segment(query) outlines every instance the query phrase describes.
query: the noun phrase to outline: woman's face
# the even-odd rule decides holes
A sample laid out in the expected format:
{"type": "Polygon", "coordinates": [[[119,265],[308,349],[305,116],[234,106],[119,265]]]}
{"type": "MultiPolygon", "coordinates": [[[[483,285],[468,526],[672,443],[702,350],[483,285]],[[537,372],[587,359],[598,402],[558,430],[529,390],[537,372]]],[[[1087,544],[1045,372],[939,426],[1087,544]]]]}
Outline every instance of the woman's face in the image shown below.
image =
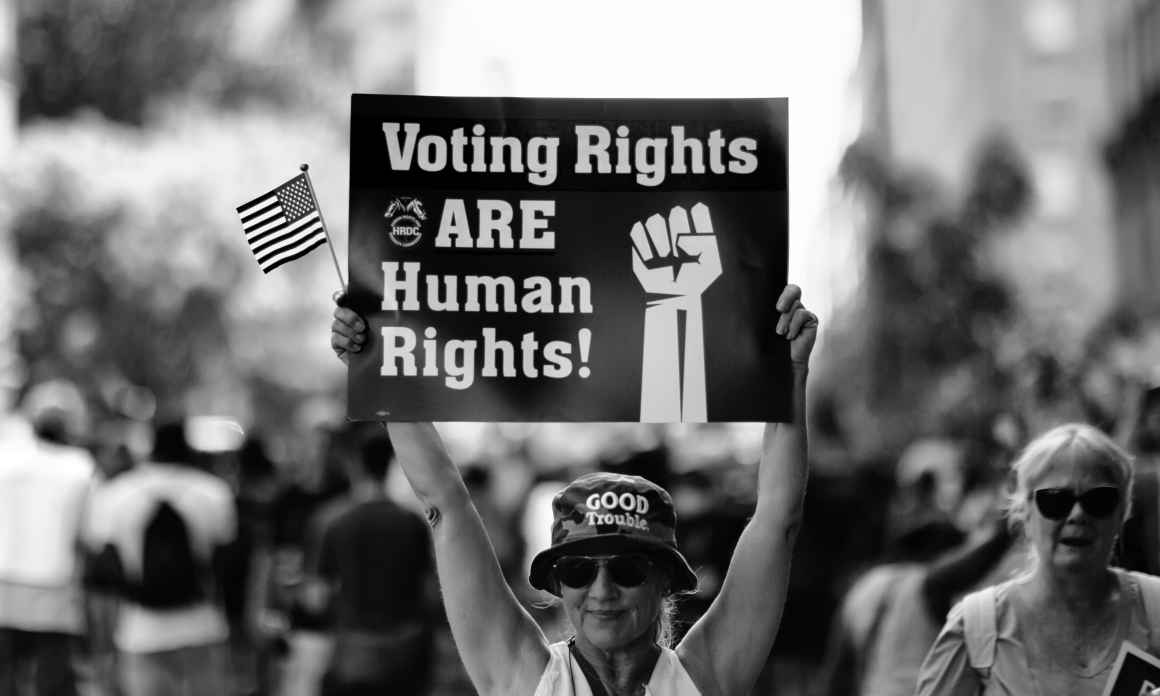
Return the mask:
{"type": "Polygon", "coordinates": [[[559,578],[563,574],[557,571],[557,579],[565,611],[577,633],[577,641],[583,641],[602,651],[624,649],[640,639],[654,641],[652,633],[661,610],[664,594],[664,577],[656,564],[646,563],[646,577],[641,584],[634,586],[618,585],[614,580],[616,573],[610,571],[608,560],[612,556],[601,556],[597,562],[598,570],[589,584],[575,588],[559,578]]]}
{"type": "Polygon", "coordinates": [[[1040,566],[1053,571],[1092,571],[1107,568],[1121,525],[1125,507],[1124,491],[1111,466],[1078,457],[1064,457],[1064,461],[1053,463],[1033,482],[1028,519],[1028,536],[1038,555],[1040,566]],[[1050,491],[1045,497],[1055,497],[1059,510],[1053,514],[1045,514],[1036,500],[1037,491],[1050,491]],[[1091,494],[1092,489],[1115,487],[1118,491],[1118,499],[1111,511],[1099,510],[1100,502],[1107,503],[1112,497],[1106,490],[1091,494]],[[1086,494],[1087,505],[1069,497],[1066,492],[1079,496],[1086,494]]]}

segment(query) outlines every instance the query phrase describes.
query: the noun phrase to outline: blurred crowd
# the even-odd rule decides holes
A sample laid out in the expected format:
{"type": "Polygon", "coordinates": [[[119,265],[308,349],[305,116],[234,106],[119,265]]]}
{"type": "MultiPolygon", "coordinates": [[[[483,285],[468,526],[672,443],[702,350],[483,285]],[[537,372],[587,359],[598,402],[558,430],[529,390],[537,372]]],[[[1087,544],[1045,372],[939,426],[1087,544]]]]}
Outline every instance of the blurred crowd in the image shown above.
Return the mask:
{"type": "MultiPolygon", "coordinates": [[[[290,442],[245,431],[233,421],[172,413],[147,420],[113,419],[95,423],[89,395],[71,381],[53,380],[30,386],[0,422],[0,694],[382,694],[382,683],[415,694],[473,694],[454,647],[443,615],[423,513],[393,460],[392,445],[379,423],[347,423],[318,416],[290,442]]],[[[758,443],[722,425],[674,436],[697,441],[680,460],[669,456],[665,431],[632,425],[516,427],[449,425],[448,446],[468,452],[461,470],[511,585],[550,633],[563,634],[561,609],[526,583],[529,559],[546,544],[551,496],[571,477],[591,469],[630,471],[667,483],[684,511],[689,557],[702,559],[702,595],[688,600],[685,611],[696,612],[711,598],[751,501],[750,471],[739,460],[758,443]]]]}
{"type": "MultiPolygon", "coordinates": [[[[17,406],[0,421],[0,694],[382,694],[377,685],[408,679],[407,694],[471,694],[443,616],[423,514],[393,460],[391,443],[380,425],[323,419],[302,430],[292,447],[278,445],[229,421],[200,419],[178,413],[146,421],[93,422],[86,394],[70,381],[52,380],[23,389],[17,406]]],[[[1133,513],[1121,535],[1116,564],[1154,574],[1160,572],[1160,387],[1092,365],[1100,374],[1061,374],[1059,365],[1036,359],[1022,397],[972,430],[924,434],[884,461],[866,461],[850,450],[827,399],[815,403],[811,436],[814,463],[781,631],[758,691],[821,695],[911,693],[918,668],[953,602],[967,592],[1026,569],[1026,554],[1002,518],[1009,463],[1027,440],[1051,424],[1082,419],[1106,431],[1137,458],[1133,513]]],[[[753,431],[729,425],[671,426],[616,425],[527,426],[482,424],[448,434],[464,476],[510,585],[552,638],[566,635],[560,609],[526,583],[528,560],[547,544],[550,496],[581,472],[600,469],[642,475],[669,489],[677,507],[679,544],[700,577],[699,590],[678,602],[677,635],[705,610],[719,587],[738,533],[752,510],[757,442],[753,431]]]]}

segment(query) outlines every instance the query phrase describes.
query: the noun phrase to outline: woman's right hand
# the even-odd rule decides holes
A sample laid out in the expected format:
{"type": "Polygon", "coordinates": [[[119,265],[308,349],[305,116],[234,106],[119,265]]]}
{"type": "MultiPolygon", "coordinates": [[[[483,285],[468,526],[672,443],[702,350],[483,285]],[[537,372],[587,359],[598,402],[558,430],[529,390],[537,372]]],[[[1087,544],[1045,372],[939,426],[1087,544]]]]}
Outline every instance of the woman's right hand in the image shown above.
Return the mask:
{"type": "MultiPolygon", "coordinates": [[[[339,359],[346,364],[349,364],[349,352],[360,352],[366,341],[366,324],[356,312],[340,304],[336,304],[331,330],[331,345],[339,359]]],[[[341,296],[335,298],[336,303],[341,302],[341,296]]]]}

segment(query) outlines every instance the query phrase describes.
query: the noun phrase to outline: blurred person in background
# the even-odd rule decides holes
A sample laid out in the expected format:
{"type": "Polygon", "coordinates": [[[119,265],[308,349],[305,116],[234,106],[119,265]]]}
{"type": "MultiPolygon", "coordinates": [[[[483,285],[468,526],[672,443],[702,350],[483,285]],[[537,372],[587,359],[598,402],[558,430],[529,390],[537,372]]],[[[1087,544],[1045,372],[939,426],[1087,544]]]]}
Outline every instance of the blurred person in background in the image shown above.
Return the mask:
{"type": "MultiPolygon", "coordinates": [[[[933,518],[936,525],[954,530],[956,534],[931,534],[919,543],[907,544],[908,552],[899,559],[877,565],[859,576],[846,593],[833,621],[822,670],[812,693],[822,696],[847,696],[853,694],[881,696],[908,696],[913,693],[920,666],[934,641],[953,602],[972,589],[1009,578],[1022,554],[1009,531],[1001,512],[1005,479],[987,454],[992,448],[1001,457],[1002,443],[969,442],[958,445],[965,451],[975,453],[974,466],[962,466],[976,476],[955,476],[972,484],[963,497],[975,501],[977,509],[970,511],[969,535],[950,525],[955,511],[948,508],[933,518]]],[[[936,456],[927,461],[941,462],[956,461],[961,457],[956,446],[952,457],[936,456]]],[[[940,445],[930,453],[948,452],[941,441],[918,441],[940,445]]],[[[925,470],[921,461],[910,460],[909,466],[925,470]]],[[[912,472],[908,478],[922,480],[922,472],[912,472]]],[[[912,454],[922,450],[911,446],[907,451],[912,454]]],[[[919,497],[931,497],[929,490],[919,497]]]]}
{"type": "Polygon", "coordinates": [[[923,438],[912,443],[903,450],[896,467],[896,492],[891,501],[885,552],[887,560],[902,562],[926,562],[963,542],[967,534],[955,523],[955,513],[964,493],[963,449],[960,443],[945,438],[923,438]]]}
{"type": "MultiPolygon", "coordinates": [[[[88,627],[87,636],[94,681],[98,684],[104,696],[117,696],[121,693],[117,671],[117,652],[113,637],[117,622],[121,577],[118,569],[113,568],[111,574],[106,564],[110,558],[85,547],[85,580],[88,627]]],[[[98,487],[135,467],[138,457],[130,443],[133,426],[150,427],[145,423],[118,421],[104,422],[96,437],[95,452],[98,469],[98,487]]]]}
{"type": "Polygon", "coordinates": [[[861,576],[849,589],[833,622],[825,659],[813,693],[819,696],[908,696],[913,693],[919,670],[944,621],[951,603],[970,589],[992,583],[1005,577],[1018,553],[1005,523],[1000,520],[957,548],[947,551],[929,563],[889,563],[874,567],[861,576]]]}
{"type": "Polygon", "coordinates": [[[963,492],[963,444],[944,437],[927,437],[914,440],[903,449],[895,464],[892,488],[886,509],[886,523],[882,543],[883,551],[872,568],[861,574],[846,592],[832,619],[823,658],[822,677],[815,693],[836,696],[843,694],[895,694],[912,692],[917,671],[945,616],[927,617],[922,597],[931,562],[962,544],[967,536],[955,523],[955,513],[963,492]]]}
{"type": "Polygon", "coordinates": [[[136,458],[124,435],[114,432],[110,432],[98,437],[95,443],[95,456],[98,467],[98,472],[101,479],[106,481],[132,469],[135,465],[136,458]]]}
{"type": "Polygon", "coordinates": [[[682,600],[677,608],[679,624],[689,625],[702,615],[718,592],[727,567],[731,540],[736,538],[744,522],[738,527],[733,520],[723,494],[710,472],[703,469],[693,469],[674,476],[668,488],[681,524],[679,546],[698,576],[697,591],[682,600]]]}
{"type": "Polygon", "coordinates": [[[266,589],[262,623],[270,633],[277,631],[283,637],[277,641],[286,651],[278,680],[281,696],[313,696],[324,674],[331,647],[326,616],[303,603],[302,587],[307,575],[306,554],[312,519],[329,504],[340,498],[350,488],[343,466],[350,443],[344,442],[341,429],[320,418],[304,417],[302,437],[297,450],[285,464],[289,469],[271,504],[272,556],[264,578],[258,579],[266,589]]]}
{"type": "MultiPolygon", "coordinates": [[[[712,606],[673,650],[668,647],[665,615],[671,612],[672,595],[694,590],[696,577],[675,544],[675,514],[669,493],[643,478],[605,473],[589,474],[573,481],[554,499],[553,545],[533,559],[531,585],[558,595],[576,632],[570,640],[551,644],[517,600],[504,579],[465,486],[431,423],[391,423],[387,426],[405,472],[427,511],[446,611],[463,662],[478,693],[565,696],[593,693],[687,696],[748,693],[767,660],[783,610],[793,544],[801,517],[808,465],[804,417],[806,377],[818,321],[802,304],[797,286],[787,286],[777,301],[777,333],[788,340],[793,369],[793,422],[767,424],[759,471],[757,504],[752,520],[738,540],[730,569],[712,606]],[[610,522],[595,524],[595,507],[610,522]]],[[[360,349],[366,338],[366,324],[356,313],[339,305],[335,311],[330,343],[341,360],[360,349]]]]}
{"type": "Polygon", "coordinates": [[[120,601],[114,636],[123,691],[129,696],[155,696],[219,694],[228,692],[228,627],[221,603],[217,574],[220,549],[234,540],[236,525],[233,495],[225,481],[196,468],[183,421],[168,421],[157,426],[150,459],[103,485],[94,495],[86,530],[86,542],[102,560],[104,582],[119,589],[120,601]]]}
{"type": "Polygon", "coordinates": [[[317,539],[317,548],[308,547],[307,579],[303,587],[303,605],[320,615],[327,614],[334,643],[321,691],[324,696],[356,696],[362,694],[425,694],[429,688],[433,656],[434,617],[438,613],[429,538],[422,517],[388,498],[385,483],[394,452],[388,435],[375,425],[377,432],[361,433],[347,462],[351,485],[350,494],[317,513],[311,536],[317,539]]]}
{"type": "Polygon", "coordinates": [[[235,454],[235,467],[231,478],[235,494],[237,533],[235,540],[222,550],[222,599],[230,628],[231,660],[236,689],[242,694],[271,692],[270,663],[282,636],[277,626],[267,627],[261,623],[261,612],[265,599],[264,581],[268,578],[271,559],[271,509],[277,489],[277,472],[274,464],[267,454],[264,440],[258,435],[248,434],[235,454]]]}
{"type": "Polygon", "coordinates": [[[470,495],[475,502],[482,521],[490,539],[505,578],[517,579],[522,571],[520,565],[524,552],[524,545],[519,533],[516,519],[501,508],[496,499],[492,469],[482,463],[473,463],[461,468],[461,474],[470,495]]]}
{"type": "Polygon", "coordinates": [[[1133,488],[1132,513],[1124,525],[1119,551],[1119,562],[1122,567],[1160,575],[1160,387],[1148,387],[1138,383],[1134,389],[1128,389],[1130,404],[1122,415],[1123,426],[1120,439],[1135,459],[1135,480],[1133,488]]]}
{"type": "Polygon", "coordinates": [[[1139,404],[1134,431],[1130,436],[1129,447],[1142,458],[1147,458],[1152,464],[1160,464],[1160,385],[1154,385],[1140,389],[1139,404]]]}
{"type": "Polygon", "coordinates": [[[32,387],[23,401],[23,414],[32,428],[24,437],[13,434],[0,443],[0,694],[6,696],[18,694],[67,695],[77,693],[77,674],[73,661],[78,658],[85,621],[80,538],[85,511],[97,466],[88,450],[75,446],[86,424],[87,406],[77,387],[65,381],[51,381],[32,387]]]}
{"type": "Polygon", "coordinates": [[[1031,552],[1032,568],[1012,580],[972,593],[954,607],[923,663],[916,694],[1052,694],[1095,695],[1103,693],[1122,643],[1127,640],[1154,655],[1160,655],[1160,578],[1110,567],[1116,540],[1129,513],[1133,484],[1132,458],[1106,435],[1090,425],[1073,423],[1055,427],[1029,443],[1012,465],[1015,481],[1008,508],[1009,519],[1025,535],[1031,552]]]}

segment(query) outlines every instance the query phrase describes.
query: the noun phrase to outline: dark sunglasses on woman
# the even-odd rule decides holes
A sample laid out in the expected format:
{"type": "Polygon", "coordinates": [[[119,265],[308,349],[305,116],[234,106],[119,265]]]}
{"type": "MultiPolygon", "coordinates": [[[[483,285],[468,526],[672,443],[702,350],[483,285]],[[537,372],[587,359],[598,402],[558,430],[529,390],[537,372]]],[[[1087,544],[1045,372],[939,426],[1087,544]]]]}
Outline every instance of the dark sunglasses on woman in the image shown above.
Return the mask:
{"type": "Polygon", "coordinates": [[[595,579],[601,564],[605,567],[612,582],[620,587],[636,587],[641,585],[647,580],[652,561],[644,554],[623,554],[607,556],[565,556],[557,559],[553,567],[555,576],[560,583],[571,588],[582,588],[591,584],[595,579]]]}
{"type": "Polygon", "coordinates": [[[1095,518],[1106,518],[1115,511],[1120,501],[1120,488],[1112,486],[1100,486],[1089,489],[1078,495],[1070,488],[1049,488],[1039,489],[1034,492],[1034,500],[1039,511],[1046,519],[1059,520],[1066,518],[1077,501],[1084,512],[1095,518]]]}

